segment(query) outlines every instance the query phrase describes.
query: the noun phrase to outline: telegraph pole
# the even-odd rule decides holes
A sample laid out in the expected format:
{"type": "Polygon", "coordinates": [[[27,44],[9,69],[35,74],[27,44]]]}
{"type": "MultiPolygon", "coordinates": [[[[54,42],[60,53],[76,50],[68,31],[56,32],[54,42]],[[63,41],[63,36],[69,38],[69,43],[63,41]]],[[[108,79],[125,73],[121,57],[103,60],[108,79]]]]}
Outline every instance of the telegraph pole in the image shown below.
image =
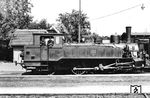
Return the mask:
{"type": "Polygon", "coordinates": [[[80,38],[81,30],[81,0],[79,0],[79,16],[78,29],[78,43],[80,43],[80,40],[81,36],[80,38]]]}

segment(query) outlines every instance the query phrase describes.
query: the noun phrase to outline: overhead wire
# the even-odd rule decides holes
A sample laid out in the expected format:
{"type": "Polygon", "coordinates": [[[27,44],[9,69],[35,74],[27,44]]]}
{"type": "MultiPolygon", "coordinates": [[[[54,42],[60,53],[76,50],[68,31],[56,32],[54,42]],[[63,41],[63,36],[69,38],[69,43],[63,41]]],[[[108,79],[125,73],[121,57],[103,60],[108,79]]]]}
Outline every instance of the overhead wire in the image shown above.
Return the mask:
{"type": "Polygon", "coordinates": [[[144,4],[140,4],[136,5],[126,9],[113,13],[103,16],[93,19],[90,20],[92,21],[105,18],[108,17],[118,14],[119,14],[126,11],[133,9],[137,7],[141,6],[142,11],[145,7],[144,8],[144,4]]]}

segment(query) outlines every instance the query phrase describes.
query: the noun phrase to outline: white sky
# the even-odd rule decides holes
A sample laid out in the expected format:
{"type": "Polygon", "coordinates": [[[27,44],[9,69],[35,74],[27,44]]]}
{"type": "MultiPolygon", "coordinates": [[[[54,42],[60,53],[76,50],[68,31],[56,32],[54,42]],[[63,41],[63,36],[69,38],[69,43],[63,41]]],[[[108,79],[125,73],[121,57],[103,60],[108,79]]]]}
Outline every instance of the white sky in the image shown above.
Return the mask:
{"type": "MultiPolygon", "coordinates": [[[[84,13],[87,13],[88,18],[89,16],[89,20],[91,23],[91,31],[96,33],[102,36],[109,35],[117,33],[118,34],[123,34],[121,33],[125,32],[125,27],[128,26],[132,26],[132,32],[150,32],[150,0],[81,0],[82,2],[82,6],[81,8],[84,13]],[[142,6],[142,2],[144,4],[145,8],[146,9],[142,10],[140,5],[132,9],[122,12],[122,13],[107,17],[106,18],[96,19],[97,18],[104,16],[124,10],[135,6],[141,4],[142,6]]],[[[74,9],[78,10],[79,8],[79,0],[31,0],[33,6],[31,14],[34,16],[34,20],[39,20],[45,18],[50,24],[55,23],[57,18],[60,13],[71,12],[73,8],[74,9]]]]}

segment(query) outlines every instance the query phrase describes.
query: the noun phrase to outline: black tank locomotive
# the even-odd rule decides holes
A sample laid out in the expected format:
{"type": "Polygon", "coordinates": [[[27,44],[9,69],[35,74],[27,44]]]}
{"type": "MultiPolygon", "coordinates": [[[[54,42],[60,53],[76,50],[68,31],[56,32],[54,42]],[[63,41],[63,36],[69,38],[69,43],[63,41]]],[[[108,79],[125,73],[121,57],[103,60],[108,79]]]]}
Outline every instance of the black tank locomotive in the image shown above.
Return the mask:
{"type": "Polygon", "coordinates": [[[145,61],[136,57],[133,57],[129,50],[127,48],[125,49],[120,48],[113,45],[86,43],[74,44],[76,43],[64,43],[63,40],[64,36],[63,34],[51,33],[33,33],[33,45],[28,45],[24,46],[23,55],[22,57],[23,59],[21,64],[24,69],[28,70],[42,72],[42,71],[46,71],[50,74],[54,74],[56,72],[62,72],[69,71],[75,74],[83,74],[87,72],[98,72],[111,71],[126,70],[130,70],[138,68],[143,68],[145,65],[145,61]]]}

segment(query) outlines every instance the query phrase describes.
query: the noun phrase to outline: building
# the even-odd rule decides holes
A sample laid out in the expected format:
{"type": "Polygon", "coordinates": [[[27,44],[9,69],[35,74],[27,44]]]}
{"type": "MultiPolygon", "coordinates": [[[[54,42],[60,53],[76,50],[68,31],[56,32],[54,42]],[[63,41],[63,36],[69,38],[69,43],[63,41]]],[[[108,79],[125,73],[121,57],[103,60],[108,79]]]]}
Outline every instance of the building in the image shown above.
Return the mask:
{"type": "Polygon", "coordinates": [[[131,35],[131,41],[134,43],[138,43],[139,47],[139,50],[142,51],[142,50],[146,51],[146,54],[147,52],[150,56],[150,41],[149,43],[150,37],[150,32],[132,32],[131,35]]]}
{"type": "Polygon", "coordinates": [[[33,43],[33,35],[31,34],[36,33],[42,33],[43,31],[43,33],[47,31],[45,30],[24,30],[18,29],[13,33],[13,37],[11,41],[10,40],[10,44],[13,49],[13,61],[19,61],[20,63],[21,60],[20,55],[22,51],[23,50],[25,45],[32,45],[33,43]]]}
{"type": "Polygon", "coordinates": [[[13,36],[10,42],[10,44],[13,49],[13,59],[14,63],[16,60],[18,63],[22,61],[21,60],[20,55],[23,50],[25,45],[32,45],[33,43],[33,33],[37,33],[35,34],[40,33],[62,33],[58,30],[60,29],[58,29],[54,26],[53,26],[49,29],[51,30],[38,30],[32,29],[34,30],[23,29],[19,29],[15,30],[15,32],[11,35],[13,36]]]}

